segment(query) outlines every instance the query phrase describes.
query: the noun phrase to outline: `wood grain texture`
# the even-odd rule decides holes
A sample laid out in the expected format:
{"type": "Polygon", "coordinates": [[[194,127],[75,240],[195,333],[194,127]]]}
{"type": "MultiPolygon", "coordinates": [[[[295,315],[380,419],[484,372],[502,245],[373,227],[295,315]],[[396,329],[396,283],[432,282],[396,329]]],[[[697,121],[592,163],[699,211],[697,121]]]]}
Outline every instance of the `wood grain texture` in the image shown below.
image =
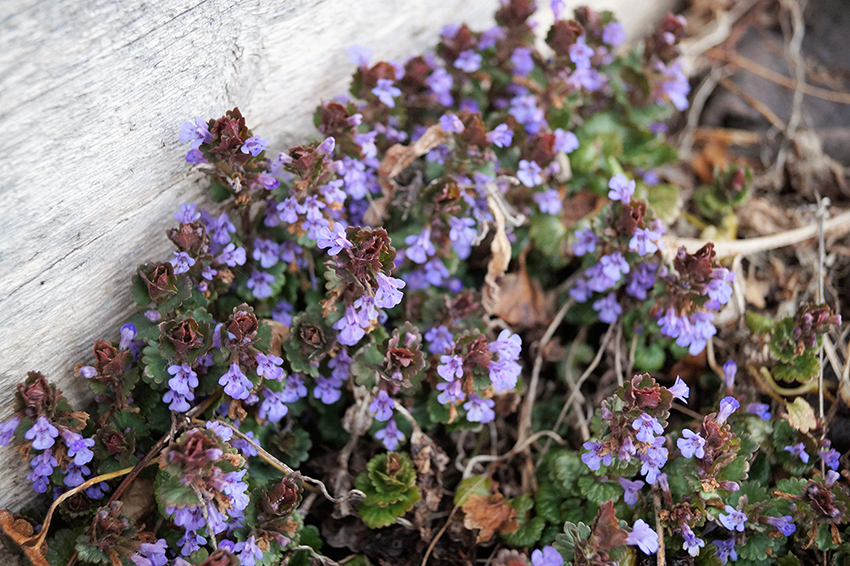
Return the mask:
{"type": "MultiPolygon", "coordinates": [[[[311,115],[318,102],[345,91],[352,69],[344,50],[355,43],[376,49],[376,57],[400,59],[433,45],[444,23],[466,21],[479,30],[491,24],[496,0],[162,0],[158,2],[99,0],[0,0],[0,132],[0,230],[0,345],[0,420],[11,414],[14,386],[30,370],[41,370],[75,402],[85,402],[88,388],[72,374],[76,362],[91,363],[91,342],[96,338],[117,339],[119,325],[132,309],[128,277],[140,263],[168,258],[171,246],[164,234],[181,202],[204,202],[202,179],[182,162],[187,148],[176,139],[181,122],[195,116],[216,117],[237,104],[254,130],[279,151],[313,133],[311,115]]],[[[0,450],[6,472],[0,479],[0,508],[17,509],[33,495],[18,456],[8,448],[0,450]]],[[[589,4],[617,9],[630,32],[641,31],[669,5],[669,0],[630,3],[620,0],[589,4]]]]}

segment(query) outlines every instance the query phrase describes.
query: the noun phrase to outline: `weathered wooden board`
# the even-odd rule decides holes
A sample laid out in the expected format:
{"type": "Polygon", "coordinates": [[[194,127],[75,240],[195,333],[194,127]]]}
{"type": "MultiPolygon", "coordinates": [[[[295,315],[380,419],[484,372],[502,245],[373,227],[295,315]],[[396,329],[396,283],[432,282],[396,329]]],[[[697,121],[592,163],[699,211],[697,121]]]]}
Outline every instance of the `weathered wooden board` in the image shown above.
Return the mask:
{"type": "MultiPolygon", "coordinates": [[[[404,58],[433,44],[443,23],[466,21],[479,30],[490,25],[497,0],[162,0],[158,2],[99,0],[0,0],[0,218],[0,420],[12,411],[13,387],[30,370],[39,370],[58,383],[73,401],[85,400],[87,387],[72,375],[76,362],[91,363],[91,341],[97,338],[117,339],[119,325],[133,307],[128,288],[129,276],[140,262],[167,259],[171,246],[163,233],[181,202],[203,202],[200,176],[188,173],[182,158],[187,148],[176,139],[181,122],[194,116],[213,117],[238,104],[256,133],[272,142],[272,149],[282,149],[312,133],[311,114],[319,101],[345,91],[352,69],[344,50],[355,43],[376,49],[376,57],[404,58]]],[[[0,480],[0,508],[17,508],[33,495],[24,468],[10,448],[0,451],[6,472],[0,480]]],[[[611,0],[589,4],[618,10],[630,33],[643,30],[670,4],[669,0],[634,2],[611,0]]]]}

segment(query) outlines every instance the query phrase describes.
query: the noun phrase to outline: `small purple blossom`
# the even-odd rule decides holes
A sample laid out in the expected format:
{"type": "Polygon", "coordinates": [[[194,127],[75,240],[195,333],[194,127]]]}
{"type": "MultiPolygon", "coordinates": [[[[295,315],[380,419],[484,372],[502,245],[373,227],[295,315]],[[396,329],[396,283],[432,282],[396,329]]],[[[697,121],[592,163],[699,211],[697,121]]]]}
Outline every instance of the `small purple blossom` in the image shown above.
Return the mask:
{"type": "Polygon", "coordinates": [[[510,58],[514,75],[522,77],[528,76],[534,68],[535,65],[532,56],[532,49],[527,47],[516,47],[513,51],[510,58]]]}
{"type": "Polygon", "coordinates": [[[274,276],[268,273],[256,270],[254,270],[246,285],[249,290],[250,288],[255,298],[260,299],[270,297],[273,293],[271,285],[275,280],[274,276]]]}
{"type": "Polygon", "coordinates": [[[591,65],[590,59],[594,54],[594,50],[590,47],[586,45],[586,40],[584,36],[580,36],[576,42],[569,47],[569,54],[570,60],[574,63],[577,70],[583,70],[590,69],[591,65]]]}
{"type": "Polygon", "coordinates": [[[177,275],[187,272],[195,263],[195,259],[190,256],[187,252],[177,252],[173,252],[174,257],[170,261],[174,269],[174,274],[177,275]]]}
{"type": "Polygon", "coordinates": [[[425,334],[424,337],[428,345],[428,349],[431,353],[436,354],[443,353],[450,350],[454,347],[454,337],[445,325],[440,325],[429,329],[425,334]]]}
{"type": "Polygon", "coordinates": [[[7,446],[9,443],[15,431],[18,427],[20,423],[20,417],[14,416],[0,426],[0,446],[7,446]]]}
{"type": "Polygon", "coordinates": [[[170,389],[182,395],[186,395],[192,391],[199,383],[196,372],[192,370],[188,364],[185,363],[181,365],[170,365],[167,370],[169,374],[173,376],[169,379],[168,384],[170,389]]]}
{"type": "Polygon", "coordinates": [[[655,253],[659,248],[656,242],[661,238],[661,234],[655,232],[648,228],[636,228],[634,234],[629,243],[629,249],[636,252],[641,256],[655,253]]]}
{"type": "Polygon", "coordinates": [[[382,103],[391,108],[395,108],[395,102],[394,98],[401,95],[401,90],[394,86],[392,80],[382,78],[377,80],[377,86],[370,91],[382,102],[382,103]]]}
{"type": "Polygon", "coordinates": [[[620,22],[612,21],[604,26],[602,32],[602,41],[612,47],[617,47],[626,41],[627,35],[622,24],[620,22]]]}
{"type": "Polygon", "coordinates": [[[490,351],[499,355],[501,360],[508,360],[515,361],[519,359],[521,353],[522,341],[521,337],[507,329],[503,329],[500,333],[496,340],[490,342],[487,347],[490,351]]]}
{"type": "Polygon", "coordinates": [[[229,243],[222,251],[217,258],[218,263],[223,263],[231,267],[244,265],[246,261],[246,253],[244,248],[240,247],[237,248],[234,243],[229,243]]]}
{"type": "Polygon", "coordinates": [[[638,454],[642,464],[640,472],[645,476],[649,484],[654,485],[658,480],[661,474],[660,470],[666,463],[668,456],[668,451],[665,445],[665,441],[663,437],[656,437],[652,445],[648,447],[644,453],[638,454]]]}
{"type": "Polygon", "coordinates": [[[283,362],[282,358],[272,354],[266,355],[260,352],[258,352],[255,357],[257,363],[257,367],[256,371],[258,375],[262,376],[267,379],[281,381],[284,379],[285,375],[281,366],[283,362]]]}
{"type": "Polygon", "coordinates": [[[818,451],[818,454],[828,468],[832,470],[837,470],[839,466],[840,462],[840,455],[838,451],[832,448],[827,449],[818,451]]]}
{"type": "Polygon", "coordinates": [[[316,383],[313,393],[314,398],[319,400],[326,405],[330,405],[339,400],[341,396],[341,392],[340,388],[342,384],[339,381],[332,378],[327,378],[320,376],[315,379],[316,383]]]}
{"type": "Polygon", "coordinates": [[[770,420],[771,416],[770,409],[770,405],[763,403],[752,403],[747,405],[746,410],[748,413],[753,414],[759,417],[763,420],[770,420]]]}
{"type": "Polygon", "coordinates": [[[601,465],[609,466],[612,462],[612,457],[610,453],[601,454],[603,447],[602,443],[597,441],[587,441],[582,445],[584,449],[589,451],[581,455],[582,460],[592,471],[598,471],[601,465]]]}
{"type": "Polygon", "coordinates": [[[808,463],[810,458],[805,449],[805,445],[801,442],[794,445],[785,446],[783,450],[788,452],[797,457],[805,463],[808,463]]]}
{"type": "Polygon", "coordinates": [[[534,201],[537,203],[541,213],[555,215],[560,213],[563,205],[558,190],[550,188],[542,192],[536,193],[533,196],[534,201]]]}
{"type": "Polygon", "coordinates": [[[679,399],[686,403],[689,396],[689,388],[687,384],[677,375],[675,382],[673,386],[668,388],[668,391],[673,395],[674,399],[679,399]]]}
{"type": "Polygon", "coordinates": [[[788,515],[780,517],[767,517],[766,522],[777,528],[784,536],[789,536],[796,531],[796,525],[792,521],[792,516],[788,515]]]}
{"type": "Polygon", "coordinates": [[[400,304],[403,298],[403,293],[399,290],[404,288],[406,284],[403,280],[388,276],[378,271],[376,277],[379,286],[375,292],[374,301],[375,306],[379,308],[392,308],[400,304]]]}
{"type": "Polygon", "coordinates": [[[254,240],[254,248],[252,256],[254,260],[259,261],[261,266],[264,268],[269,268],[277,264],[279,260],[280,248],[279,244],[269,239],[262,239],[258,238],[254,240]]]}
{"type": "Polygon", "coordinates": [[[286,326],[291,326],[292,322],[292,314],[294,307],[292,304],[282,299],[271,311],[271,315],[272,319],[286,326]]]}
{"type": "Polygon", "coordinates": [[[491,361],[488,368],[489,372],[489,377],[495,391],[499,393],[515,388],[522,369],[520,365],[514,361],[501,359],[497,361],[491,361]]]}
{"type": "Polygon", "coordinates": [[[441,392],[437,398],[439,403],[444,405],[451,404],[465,400],[465,394],[462,389],[461,380],[455,380],[451,382],[441,382],[436,385],[436,389],[441,392]]]}
{"type": "Polygon", "coordinates": [[[429,256],[435,255],[436,251],[431,240],[431,229],[427,226],[418,235],[414,234],[406,237],[405,242],[409,247],[405,250],[407,258],[416,263],[422,264],[427,262],[429,256]]]}
{"type": "Polygon", "coordinates": [[[735,379],[737,371],[737,364],[732,360],[728,360],[723,366],[724,379],[727,389],[733,389],[735,379]]]}
{"type": "Polygon", "coordinates": [[[739,403],[734,397],[728,396],[723,398],[719,405],[719,412],[716,418],[716,422],[719,424],[723,424],[734,411],[741,407],[739,403]]]}
{"type": "Polygon", "coordinates": [[[25,438],[32,441],[32,448],[39,450],[44,450],[53,446],[55,438],[59,437],[59,430],[43,416],[39,416],[34,424],[25,434],[25,438]]]}
{"type": "Polygon", "coordinates": [[[164,566],[169,562],[166,553],[168,547],[165,539],[160,539],[155,543],[142,543],[138,551],[130,557],[131,561],[137,566],[164,566]]]}
{"type": "Polygon", "coordinates": [[[240,150],[243,154],[250,154],[255,157],[267,149],[269,142],[258,137],[252,137],[247,139],[241,147],[240,150]]]}
{"type": "Polygon", "coordinates": [[[380,421],[387,421],[392,417],[395,406],[395,403],[393,399],[389,397],[387,391],[382,389],[373,400],[369,407],[369,411],[375,414],[375,418],[380,421]]]}
{"type": "Polygon", "coordinates": [[[659,547],[658,535],[646,522],[641,519],[637,519],[633,526],[633,530],[627,535],[626,544],[639,547],[641,551],[648,555],[656,553],[659,547]]]}
{"type": "Polygon", "coordinates": [[[719,522],[726,528],[731,531],[744,532],[747,519],[746,514],[727,504],[725,508],[726,513],[718,516],[719,522]]]}
{"type": "Polygon", "coordinates": [[[492,131],[487,133],[486,136],[487,141],[500,148],[507,147],[511,145],[513,138],[513,132],[508,125],[503,123],[495,127],[492,131]]]}
{"type": "Polygon", "coordinates": [[[195,117],[194,122],[187,121],[182,124],[179,134],[180,141],[184,143],[190,143],[191,149],[197,149],[201,144],[212,142],[213,137],[209,130],[206,122],[200,117],[195,117]]]}
{"type": "Polygon", "coordinates": [[[185,203],[180,205],[179,211],[173,215],[176,221],[184,224],[191,223],[201,218],[201,214],[197,210],[197,206],[193,203],[185,203]]]}
{"type": "Polygon", "coordinates": [[[527,187],[532,188],[542,184],[543,180],[540,174],[542,170],[536,162],[523,159],[519,163],[519,167],[516,175],[520,182],[527,187]]]}
{"type": "Polygon", "coordinates": [[[385,448],[388,450],[396,450],[405,437],[403,433],[398,428],[395,419],[389,419],[385,427],[374,434],[375,438],[383,443],[385,448]]]}
{"type": "Polygon", "coordinates": [[[253,386],[251,382],[243,372],[237,362],[233,362],[227,372],[220,377],[218,384],[224,386],[224,393],[235,399],[246,399],[250,396],[250,391],[253,386]]]}
{"type": "Polygon", "coordinates": [[[705,546],[705,541],[695,535],[693,531],[687,524],[683,524],[681,529],[684,540],[683,549],[688,551],[689,554],[694,557],[698,555],[701,548],[705,546]]]}
{"type": "Polygon", "coordinates": [[[426,84],[430,88],[432,93],[440,104],[444,106],[451,106],[454,100],[450,93],[453,86],[453,78],[446,70],[440,67],[435,69],[425,80],[426,84]]]}
{"type": "Polygon", "coordinates": [[[454,133],[460,133],[464,131],[464,126],[457,114],[450,114],[441,116],[440,121],[441,127],[445,132],[454,133]]]}
{"type": "Polygon", "coordinates": [[[589,227],[584,229],[575,230],[575,236],[576,240],[573,244],[573,253],[579,257],[584,256],[585,254],[594,252],[599,239],[589,227]]]}
{"type": "Polygon", "coordinates": [[[564,562],[563,558],[559,552],[551,545],[547,545],[540,549],[536,549],[532,552],[531,557],[532,566],[563,566],[564,562]]]}
{"type": "Polygon", "coordinates": [[[610,179],[608,186],[610,190],[608,194],[608,198],[615,201],[620,201],[624,205],[630,204],[631,198],[635,192],[636,185],[635,181],[627,179],[625,175],[621,174],[618,174],[610,179]]]}
{"type": "Polygon", "coordinates": [[[619,481],[620,486],[625,490],[624,497],[625,503],[633,507],[637,502],[637,495],[646,483],[640,480],[632,481],[620,476],[619,481]]]}
{"type": "Polygon", "coordinates": [[[317,240],[317,246],[320,250],[328,248],[328,255],[333,256],[339,254],[342,250],[352,248],[353,244],[347,240],[345,229],[341,223],[335,223],[333,228],[324,227],[319,230],[319,237],[317,240]]]}
{"type": "Polygon", "coordinates": [[[95,443],[94,439],[86,439],[80,434],[69,429],[62,429],[61,433],[67,447],[67,456],[71,458],[76,466],[82,466],[92,461],[94,455],[91,449],[95,443]]]}
{"type": "Polygon", "coordinates": [[[120,330],[120,335],[119,350],[123,350],[127,349],[130,345],[131,341],[136,337],[137,333],[137,327],[131,323],[127,323],[122,326],[120,330]]]}
{"type": "Polygon", "coordinates": [[[352,346],[357,344],[365,335],[365,327],[369,327],[369,321],[363,321],[361,316],[352,305],[347,306],[343,317],[333,324],[333,328],[339,331],[337,338],[340,343],[347,346],[352,346]]]}
{"type": "Polygon", "coordinates": [[[480,69],[482,61],[481,55],[471,50],[467,50],[460,53],[453,64],[454,67],[468,73],[474,72],[480,69]]]}
{"type": "Polygon", "coordinates": [[[483,399],[474,393],[469,396],[469,401],[464,404],[463,408],[467,410],[467,421],[472,422],[488,423],[495,419],[495,412],[492,410],[495,405],[495,401],[491,399],[483,399]]]}
{"type": "Polygon", "coordinates": [[[443,355],[440,359],[441,363],[437,368],[437,373],[444,379],[450,382],[463,377],[463,359],[458,355],[443,355]]]}
{"type": "Polygon", "coordinates": [[[357,45],[352,45],[346,49],[346,53],[349,57],[349,63],[355,64],[359,67],[368,67],[371,59],[374,54],[374,50],[357,45]]]}
{"type": "Polygon", "coordinates": [[[636,437],[638,441],[652,444],[655,438],[654,434],[663,434],[664,430],[656,418],[652,417],[646,413],[642,413],[638,418],[633,421],[632,428],[637,432],[636,437]]]}
{"type": "Polygon", "coordinates": [[[606,323],[614,323],[622,312],[622,308],[617,301],[615,293],[611,292],[605,297],[594,302],[592,306],[595,311],[599,312],[599,320],[606,323]]]}
{"type": "Polygon", "coordinates": [[[682,438],[677,440],[677,446],[681,452],[683,457],[690,459],[695,456],[698,460],[704,458],[705,454],[704,448],[706,441],[699,433],[695,433],[688,429],[682,429],[682,438]]]}
{"type": "Polygon", "coordinates": [[[726,540],[716,540],[714,543],[717,549],[716,556],[721,559],[724,566],[727,562],[730,557],[732,561],[737,561],[738,556],[735,550],[734,551],[736,540],[734,536],[726,540]]]}
{"type": "Polygon", "coordinates": [[[267,388],[263,388],[263,399],[258,412],[258,417],[274,423],[278,422],[288,413],[288,409],[285,404],[283,393],[275,392],[267,388]]]}
{"type": "Polygon", "coordinates": [[[332,155],[334,151],[335,147],[335,139],[332,137],[328,137],[317,146],[316,150],[319,155],[332,155]]]}
{"type": "Polygon", "coordinates": [[[599,265],[601,265],[603,274],[616,282],[620,279],[621,275],[628,274],[630,270],[630,266],[620,251],[616,251],[610,254],[602,256],[599,261],[599,265]]]}

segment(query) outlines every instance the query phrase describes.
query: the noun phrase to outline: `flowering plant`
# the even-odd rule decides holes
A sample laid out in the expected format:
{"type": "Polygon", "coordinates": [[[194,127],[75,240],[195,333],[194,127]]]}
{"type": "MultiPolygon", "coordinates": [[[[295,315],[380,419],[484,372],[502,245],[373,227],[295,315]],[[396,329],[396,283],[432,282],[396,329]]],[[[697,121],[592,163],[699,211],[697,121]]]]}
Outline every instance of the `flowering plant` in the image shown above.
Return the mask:
{"type": "MultiPolygon", "coordinates": [[[[178,136],[191,146],[185,160],[208,175],[215,211],[182,205],[167,236],[176,246],[169,260],[141,265],[131,280],[138,311],[119,331],[118,340],[96,340],[91,357],[75,369],[89,383],[97,406],[91,414],[74,410],[42,374],[32,372],[16,393],[16,413],[0,427],[0,443],[14,442],[30,464],[32,488],[55,501],[45,517],[0,514],[0,525],[33,564],[236,565],[330,563],[467,562],[493,540],[504,546],[497,564],[606,564],[664,552],[710,562],[788,560],[812,547],[849,555],[842,531],[849,496],[824,427],[803,398],[787,404],[787,421],[735,382],[734,361],[723,369],[727,395],[719,400],[703,387],[703,415],[685,407],[693,384],[663,373],[677,357],[701,355],[717,331],[715,316],[732,298],[735,274],[721,264],[710,242],[694,252],[665,245],[665,233],[680,204],[676,187],[662,182],[656,168],[677,158],[663,133],[670,108],[685,109],[689,87],[676,59],[684,22],[671,14],[646,43],[624,51],[624,30],[611,14],[580,7],[569,20],[558,0],[545,54],[534,46],[530,1],[503,1],[494,27],[478,34],[465,26],[446,26],[434,54],[372,64],[367,50],[351,49],[355,71],[350,94],[321,104],[314,117],[321,139],[273,155],[236,107],[217,119],[185,122],[178,136]],[[582,382],[595,370],[615,328],[632,346],[630,369],[663,374],[665,386],[648,373],[621,382],[588,423],[577,423],[584,440],[566,448],[558,395],[538,399],[537,391],[560,392],[575,367],[549,348],[561,321],[584,328],[608,328],[582,382]],[[543,435],[563,446],[532,453],[543,435]],[[814,472],[815,453],[825,466],[814,472]]],[[[755,374],[770,367],[782,379],[810,380],[820,336],[841,321],[825,307],[807,307],[790,323],[749,318],[755,335],[769,334],[771,359],[744,359],[755,374]]],[[[584,395],[573,381],[562,414],[584,395]]],[[[592,384],[603,398],[614,389],[601,378],[592,384]]],[[[724,214],[741,201],[730,198],[715,207],[724,214]]]]}

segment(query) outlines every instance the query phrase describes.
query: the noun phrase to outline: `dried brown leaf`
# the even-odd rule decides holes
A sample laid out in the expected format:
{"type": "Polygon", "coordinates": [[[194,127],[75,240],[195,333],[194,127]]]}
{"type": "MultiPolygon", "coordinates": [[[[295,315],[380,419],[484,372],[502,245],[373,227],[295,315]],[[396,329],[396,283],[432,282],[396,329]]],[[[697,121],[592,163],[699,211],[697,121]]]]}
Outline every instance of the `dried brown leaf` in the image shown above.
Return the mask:
{"type": "Polygon", "coordinates": [[[488,205],[494,217],[496,226],[495,234],[491,242],[491,257],[488,263],[482,302],[488,314],[493,314],[499,301],[500,289],[498,280],[506,271],[509,265],[511,257],[511,246],[506,233],[506,220],[501,208],[492,196],[488,194],[488,205]]]}
{"type": "Polygon", "coordinates": [[[551,320],[551,311],[552,303],[545,295],[539,282],[530,278],[527,272],[525,261],[528,248],[519,256],[519,271],[502,276],[499,281],[499,291],[492,312],[516,330],[548,325],[551,320]]]}
{"type": "Polygon", "coordinates": [[[34,566],[50,566],[44,556],[47,551],[46,545],[42,545],[37,549],[32,546],[23,545],[30,540],[34,533],[34,529],[30,523],[23,519],[15,519],[12,514],[5,510],[0,510],[0,527],[7,536],[24,551],[27,557],[34,566]]]}
{"type": "Polygon", "coordinates": [[[465,514],[463,526],[470,530],[480,529],[475,543],[488,542],[495,532],[505,534],[515,531],[518,527],[516,511],[504,501],[504,496],[499,493],[489,496],[474,494],[468,495],[462,507],[465,514]]]}
{"type": "Polygon", "coordinates": [[[619,527],[612,501],[607,501],[601,506],[592,526],[592,543],[595,548],[602,551],[606,551],[626,544],[627,532],[619,527]]]}

